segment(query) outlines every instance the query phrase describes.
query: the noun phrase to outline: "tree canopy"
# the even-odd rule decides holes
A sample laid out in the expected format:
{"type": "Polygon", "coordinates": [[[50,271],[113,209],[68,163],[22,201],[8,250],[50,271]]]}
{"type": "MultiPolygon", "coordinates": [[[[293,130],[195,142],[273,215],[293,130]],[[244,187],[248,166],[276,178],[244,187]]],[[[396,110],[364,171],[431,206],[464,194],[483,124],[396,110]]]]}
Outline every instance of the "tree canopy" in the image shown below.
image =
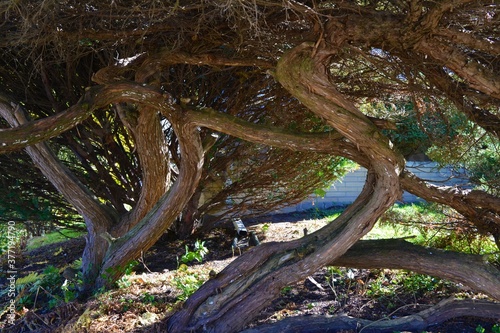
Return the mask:
{"type": "MultiPolygon", "coordinates": [[[[233,199],[235,211],[246,211],[247,196],[267,201],[265,209],[298,199],[342,173],[345,158],[368,168],[367,184],[357,200],[332,224],[300,240],[282,244],[266,244],[248,253],[192,296],[169,323],[172,332],[208,328],[219,333],[240,329],[286,285],[339,258],[350,249],[405,190],[426,200],[450,206],[470,221],[479,233],[492,236],[500,246],[500,204],[497,171],[500,128],[500,25],[498,4],[487,0],[399,1],[392,0],[312,1],[225,0],[215,1],[64,1],[5,1],[1,3],[0,44],[0,97],[2,170],[10,170],[19,158],[16,153],[23,148],[50,183],[84,219],[88,232],[82,267],[87,292],[106,284],[103,273],[126,264],[155,243],[164,231],[174,225],[183,234],[193,232],[194,222],[233,199]],[[474,172],[477,189],[451,188],[429,184],[405,169],[405,155],[423,151],[442,163],[464,163],[474,172]]],[[[482,281],[474,284],[498,300],[499,272],[485,263],[482,281]]],[[[436,275],[454,275],[442,268],[436,275]]]]}

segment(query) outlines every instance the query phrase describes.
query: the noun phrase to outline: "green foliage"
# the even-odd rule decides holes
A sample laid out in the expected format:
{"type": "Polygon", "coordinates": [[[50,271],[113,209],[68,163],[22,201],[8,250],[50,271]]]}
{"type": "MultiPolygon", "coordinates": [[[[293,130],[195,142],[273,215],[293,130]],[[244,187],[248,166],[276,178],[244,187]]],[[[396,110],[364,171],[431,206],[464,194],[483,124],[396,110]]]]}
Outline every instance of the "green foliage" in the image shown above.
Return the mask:
{"type": "Polygon", "coordinates": [[[79,283],[81,283],[81,276],[79,276],[73,281],[65,280],[61,275],[59,269],[49,264],[43,271],[41,275],[35,272],[16,280],[16,289],[18,293],[18,305],[26,307],[38,307],[45,309],[51,309],[63,303],[73,301],[77,296],[79,283]]]}
{"type": "Polygon", "coordinates": [[[317,185],[322,186],[314,189],[313,194],[319,197],[323,198],[326,194],[328,189],[334,181],[340,181],[345,174],[359,168],[359,165],[347,159],[343,158],[336,159],[338,160],[333,161],[324,168],[317,171],[318,177],[323,180],[317,185]]]}
{"type": "Polygon", "coordinates": [[[19,291],[23,289],[27,286],[29,285],[33,285],[35,282],[39,281],[41,277],[39,276],[38,272],[32,272],[26,276],[17,279],[16,282],[16,289],[19,291]]]}
{"type": "Polygon", "coordinates": [[[494,255],[498,250],[494,241],[489,235],[481,235],[466,221],[452,209],[437,204],[419,203],[421,204],[399,205],[395,205],[388,210],[380,219],[378,225],[367,236],[374,234],[382,228],[393,228],[395,232],[387,237],[380,236],[377,238],[399,237],[413,235],[413,237],[408,240],[416,244],[448,250],[476,254],[485,255],[493,253],[488,259],[492,261],[498,261],[498,256],[494,255]]]}
{"type": "Polygon", "coordinates": [[[183,264],[179,268],[176,272],[175,276],[173,279],[175,286],[182,292],[176,297],[180,301],[184,301],[188,299],[209,277],[199,273],[188,270],[187,266],[183,264]]]}
{"type": "Polygon", "coordinates": [[[205,241],[196,240],[193,251],[190,251],[188,245],[185,246],[185,250],[186,252],[181,258],[181,262],[186,264],[191,262],[194,260],[201,262],[206,254],[208,253],[208,249],[204,246],[205,241]]]}
{"type": "Polygon", "coordinates": [[[384,297],[388,299],[395,297],[397,293],[409,293],[414,295],[414,297],[421,297],[429,293],[434,293],[444,289],[446,287],[451,287],[454,285],[444,280],[430,276],[411,272],[397,271],[387,274],[383,270],[377,277],[377,278],[370,281],[366,291],[366,295],[375,298],[379,298],[384,297]]]}
{"type": "Polygon", "coordinates": [[[470,175],[470,179],[482,189],[495,195],[500,195],[500,168],[498,167],[500,164],[500,144],[493,141],[487,137],[482,139],[482,143],[479,147],[475,146],[475,148],[468,152],[465,165],[470,175]]]}
{"type": "Polygon", "coordinates": [[[280,292],[281,295],[286,295],[290,293],[293,288],[290,286],[285,286],[287,287],[283,287],[280,292]]]}
{"type": "MultiPolygon", "coordinates": [[[[451,166],[458,170],[465,169],[471,181],[478,187],[495,195],[500,194],[500,170],[498,166],[500,162],[500,143],[497,138],[490,135],[478,126],[467,120],[466,116],[456,111],[454,107],[444,101],[434,100],[435,106],[428,109],[435,109],[434,112],[427,112],[419,113],[410,102],[402,102],[389,104],[380,102],[366,104],[361,108],[367,113],[378,116],[386,115],[391,111],[391,117],[397,124],[397,130],[385,131],[391,140],[402,153],[406,156],[413,154],[424,153],[442,166],[451,166]]],[[[428,101],[422,101],[421,109],[427,107],[428,101]]]]}
{"type": "MultiPolygon", "coordinates": [[[[491,329],[491,333],[500,333],[500,325],[498,324],[494,324],[491,329]]],[[[488,331],[485,328],[480,325],[478,325],[475,330],[478,333],[485,333],[488,331]]]]}
{"type": "Polygon", "coordinates": [[[312,310],[316,305],[313,301],[312,303],[308,303],[307,305],[307,309],[310,310],[312,310]]]}
{"type": "Polygon", "coordinates": [[[149,303],[151,304],[155,302],[155,296],[150,294],[147,292],[141,296],[141,301],[144,303],[149,303]]]}
{"type": "Polygon", "coordinates": [[[7,252],[10,246],[10,250],[16,252],[18,254],[22,251],[25,244],[26,238],[26,231],[23,226],[17,223],[14,225],[3,224],[3,222],[0,226],[0,256],[7,252]]]}
{"type": "Polygon", "coordinates": [[[10,219],[19,221],[34,220],[40,222],[44,221],[47,222],[53,220],[53,211],[49,201],[38,197],[33,194],[27,193],[24,189],[24,185],[16,181],[16,184],[9,184],[7,188],[0,190],[1,197],[0,198],[0,216],[2,220],[10,219]]]}
{"type": "Polygon", "coordinates": [[[327,191],[325,189],[319,188],[314,191],[314,195],[322,198],[327,194],[327,191]]]}

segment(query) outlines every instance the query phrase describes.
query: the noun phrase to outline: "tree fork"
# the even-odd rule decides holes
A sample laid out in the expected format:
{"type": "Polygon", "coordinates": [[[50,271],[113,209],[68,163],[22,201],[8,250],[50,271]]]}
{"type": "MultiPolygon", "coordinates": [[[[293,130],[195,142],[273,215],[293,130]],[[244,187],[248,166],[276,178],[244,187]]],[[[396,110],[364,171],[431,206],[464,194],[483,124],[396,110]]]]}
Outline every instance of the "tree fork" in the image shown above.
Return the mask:
{"type": "Polygon", "coordinates": [[[316,232],[300,240],[278,246],[260,247],[258,251],[251,251],[229,266],[215,279],[204,285],[186,301],[183,309],[170,318],[168,325],[169,332],[204,331],[223,333],[237,331],[258,315],[259,311],[276,297],[283,286],[299,281],[311,274],[330,261],[340,256],[369,231],[382,213],[400,196],[399,173],[403,168],[404,160],[390,149],[388,141],[378,131],[375,125],[332,87],[323,63],[323,53],[320,59],[311,59],[312,46],[304,43],[285,54],[278,64],[276,75],[284,87],[288,90],[313,112],[326,119],[336,130],[358,146],[361,151],[371,158],[370,165],[364,188],[357,200],[332,223],[316,232]],[[247,265],[242,263],[249,259],[253,264],[247,265]]]}
{"type": "MultiPolygon", "coordinates": [[[[181,163],[179,167],[179,176],[168,192],[164,193],[151,210],[130,230],[109,247],[101,268],[101,274],[107,273],[112,280],[119,278],[121,273],[111,268],[122,267],[130,261],[138,257],[140,253],[150,248],[172,224],[188,202],[198,185],[201,176],[203,163],[203,149],[200,136],[196,127],[186,122],[178,115],[174,109],[162,108],[161,110],[171,123],[179,139],[181,154],[181,163]]],[[[98,278],[97,288],[107,283],[102,276],[98,278]]]]}

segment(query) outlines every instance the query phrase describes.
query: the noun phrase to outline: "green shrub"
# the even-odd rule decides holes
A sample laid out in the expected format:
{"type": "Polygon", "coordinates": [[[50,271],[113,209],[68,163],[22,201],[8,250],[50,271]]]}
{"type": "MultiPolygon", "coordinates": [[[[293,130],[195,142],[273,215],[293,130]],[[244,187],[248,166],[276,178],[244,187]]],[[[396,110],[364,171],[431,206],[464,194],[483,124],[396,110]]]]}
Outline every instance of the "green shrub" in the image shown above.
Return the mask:
{"type": "Polygon", "coordinates": [[[186,264],[195,260],[201,263],[204,257],[208,252],[208,249],[204,246],[205,241],[196,240],[193,251],[190,251],[188,245],[185,246],[185,250],[186,252],[181,258],[181,262],[186,264]]]}
{"type": "MultiPolygon", "coordinates": [[[[377,228],[393,228],[395,233],[386,238],[412,235],[416,237],[409,240],[416,244],[453,251],[484,255],[498,252],[498,248],[490,235],[480,235],[475,228],[459,214],[451,208],[436,204],[420,203],[421,204],[400,205],[396,205],[392,207],[382,216],[373,232],[377,232],[377,228]]],[[[498,256],[493,255],[489,256],[489,261],[498,261],[498,256]]]]}
{"type": "Polygon", "coordinates": [[[181,294],[177,296],[177,300],[183,301],[187,300],[207,279],[207,277],[197,273],[189,271],[185,265],[181,265],[181,266],[176,273],[176,275],[173,279],[175,285],[181,292],[181,294]]]}
{"type": "Polygon", "coordinates": [[[17,297],[19,306],[50,309],[63,303],[72,301],[77,297],[79,278],[72,281],[65,280],[60,273],[59,269],[51,265],[45,268],[41,275],[35,272],[16,280],[16,289],[18,293],[17,297]]]}

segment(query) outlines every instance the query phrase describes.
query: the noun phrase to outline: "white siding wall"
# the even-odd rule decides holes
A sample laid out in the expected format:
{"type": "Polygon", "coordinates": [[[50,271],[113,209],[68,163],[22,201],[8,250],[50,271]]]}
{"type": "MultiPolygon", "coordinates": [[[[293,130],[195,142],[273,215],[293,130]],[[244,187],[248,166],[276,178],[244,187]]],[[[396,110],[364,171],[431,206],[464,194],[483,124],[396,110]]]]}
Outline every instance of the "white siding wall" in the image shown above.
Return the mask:
{"type": "MultiPolygon", "coordinates": [[[[365,181],[367,171],[362,167],[348,174],[340,181],[335,182],[327,191],[324,198],[313,196],[296,205],[282,209],[280,212],[285,213],[297,211],[301,211],[313,208],[324,209],[333,206],[337,206],[349,204],[354,201],[361,191],[365,181]]],[[[463,175],[463,169],[461,174],[454,173],[450,168],[438,169],[436,162],[407,162],[407,169],[420,178],[436,185],[455,185],[467,187],[469,181],[463,175]]],[[[407,192],[404,192],[402,202],[410,203],[420,201],[421,199],[407,192]]]]}

